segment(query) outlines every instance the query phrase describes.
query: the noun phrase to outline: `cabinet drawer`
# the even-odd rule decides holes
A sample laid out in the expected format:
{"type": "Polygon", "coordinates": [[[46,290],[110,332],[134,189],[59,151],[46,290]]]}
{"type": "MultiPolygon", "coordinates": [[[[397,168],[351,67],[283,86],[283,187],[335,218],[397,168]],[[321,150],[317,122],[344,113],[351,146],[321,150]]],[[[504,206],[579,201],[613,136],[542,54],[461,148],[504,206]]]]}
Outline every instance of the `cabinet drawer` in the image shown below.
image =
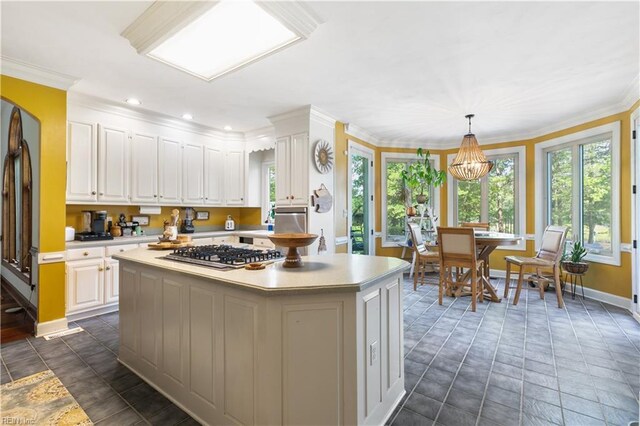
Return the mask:
{"type": "Polygon", "coordinates": [[[253,241],[253,245],[266,248],[273,249],[275,248],[275,246],[271,240],[264,238],[254,238],[253,241]]]}
{"type": "Polygon", "coordinates": [[[230,235],[228,236],[218,237],[214,237],[213,240],[213,244],[238,244],[239,242],[239,237],[237,236],[230,235]]]}
{"type": "Polygon", "coordinates": [[[139,247],[139,245],[137,244],[128,244],[124,245],[108,246],[106,248],[106,257],[110,257],[115,254],[121,253],[125,251],[135,249],[139,247]]]}
{"type": "Polygon", "coordinates": [[[102,257],[104,256],[104,247],[92,247],[90,248],[83,248],[73,249],[67,250],[67,261],[95,258],[102,257]]]}
{"type": "Polygon", "coordinates": [[[214,239],[210,237],[208,238],[197,238],[192,240],[193,244],[197,246],[208,245],[210,245],[214,243],[214,239]]]}

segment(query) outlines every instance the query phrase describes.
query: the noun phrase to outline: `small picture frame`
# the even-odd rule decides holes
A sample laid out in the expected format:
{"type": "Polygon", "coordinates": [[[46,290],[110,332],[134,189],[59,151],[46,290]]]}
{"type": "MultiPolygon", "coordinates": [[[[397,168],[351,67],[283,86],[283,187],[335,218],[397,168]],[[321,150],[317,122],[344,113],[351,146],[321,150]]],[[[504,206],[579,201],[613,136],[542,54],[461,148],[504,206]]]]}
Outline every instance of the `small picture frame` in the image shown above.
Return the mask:
{"type": "Polygon", "coordinates": [[[136,215],[132,216],[132,222],[138,222],[140,226],[149,226],[150,222],[150,216],[148,215],[136,215]]]}
{"type": "Polygon", "coordinates": [[[196,220],[209,220],[209,212],[207,211],[197,211],[196,214],[196,220]]]}

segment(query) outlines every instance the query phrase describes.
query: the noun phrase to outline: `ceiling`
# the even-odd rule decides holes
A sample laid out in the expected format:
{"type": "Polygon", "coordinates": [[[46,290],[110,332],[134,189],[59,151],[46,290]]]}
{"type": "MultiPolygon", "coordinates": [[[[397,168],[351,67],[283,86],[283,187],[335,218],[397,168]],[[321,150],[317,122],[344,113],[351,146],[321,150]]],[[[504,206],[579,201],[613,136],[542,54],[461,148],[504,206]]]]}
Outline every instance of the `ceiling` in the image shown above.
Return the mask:
{"type": "Polygon", "coordinates": [[[2,56],[80,78],[70,90],[118,102],[133,96],[143,100],[142,108],[177,117],[188,111],[198,123],[217,128],[229,125],[236,131],[247,131],[269,125],[268,117],[311,103],[338,120],[356,125],[388,145],[418,143],[447,146],[458,144],[466,130],[465,113],[476,113],[473,129],[481,142],[517,139],[622,110],[626,99],[637,100],[640,41],[638,37],[640,2],[309,2],[310,7],[325,21],[307,40],[209,83],[141,55],[119,34],[149,6],[152,2],[2,2],[2,56]]]}

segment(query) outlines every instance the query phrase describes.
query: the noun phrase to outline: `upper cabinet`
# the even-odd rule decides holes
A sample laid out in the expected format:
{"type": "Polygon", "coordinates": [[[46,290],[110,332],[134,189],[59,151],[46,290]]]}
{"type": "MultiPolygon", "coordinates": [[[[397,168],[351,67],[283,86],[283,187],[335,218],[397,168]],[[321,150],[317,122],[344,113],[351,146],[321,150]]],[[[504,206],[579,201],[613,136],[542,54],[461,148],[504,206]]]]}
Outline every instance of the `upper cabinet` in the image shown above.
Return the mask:
{"type": "Polygon", "coordinates": [[[245,167],[244,150],[240,149],[229,149],[226,155],[224,178],[225,180],[225,200],[227,205],[241,206],[244,205],[245,189],[245,167]]]}
{"type": "Polygon", "coordinates": [[[196,205],[203,204],[204,200],[204,147],[201,145],[186,143],[183,146],[183,176],[182,203],[188,205],[196,205]]]}
{"type": "Polygon", "coordinates": [[[67,128],[67,188],[66,195],[67,201],[84,202],[93,202],[97,201],[97,159],[98,155],[96,131],[96,126],[92,124],[70,121],[69,120],[67,128]]]}
{"type": "Polygon", "coordinates": [[[159,170],[158,174],[159,194],[159,203],[176,205],[181,203],[182,199],[182,149],[181,142],[174,140],[161,137],[159,140],[159,170]]]}
{"type": "Polygon", "coordinates": [[[131,193],[131,201],[135,203],[147,204],[154,203],[158,203],[158,138],[154,136],[136,132],[132,136],[131,157],[132,166],[131,193]]]}
{"type": "Polygon", "coordinates": [[[298,134],[279,138],[276,142],[275,164],[276,168],[276,206],[306,206],[308,203],[307,199],[309,183],[308,177],[309,151],[308,135],[305,133],[298,134]]]}
{"type": "Polygon", "coordinates": [[[204,168],[204,175],[205,181],[204,185],[205,195],[204,203],[207,205],[216,206],[220,206],[224,204],[224,178],[225,151],[220,147],[212,146],[205,147],[204,168]]]}
{"type": "Polygon", "coordinates": [[[98,201],[105,203],[115,202],[120,203],[128,201],[129,193],[129,134],[127,130],[118,128],[99,125],[98,158],[98,201]]]}

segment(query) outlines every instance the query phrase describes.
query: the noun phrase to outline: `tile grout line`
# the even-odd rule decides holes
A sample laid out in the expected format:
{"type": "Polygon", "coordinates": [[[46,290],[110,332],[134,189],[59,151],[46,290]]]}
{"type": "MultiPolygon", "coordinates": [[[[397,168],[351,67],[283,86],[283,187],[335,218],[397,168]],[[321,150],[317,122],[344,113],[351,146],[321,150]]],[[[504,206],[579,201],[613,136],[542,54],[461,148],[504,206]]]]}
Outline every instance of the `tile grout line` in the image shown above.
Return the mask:
{"type": "MultiPolygon", "coordinates": [[[[547,328],[549,333],[550,339],[551,353],[557,385],[558,396],[560,407],[561,418],[563,425],[566,425],[563,406],[562,401],[562,393],[560,390],[560,382],[558,376],[558,370],[557,363],[555,355],[555,349],[553,341],[553,333],[551,329],[551,323],[549,317],[549,311],[547,301],[547,297],[543,297],[543,303],[545,310],[545,316],[547,320],[547,328]]],[[[566,305],[563,300],[563,306],[562,310],[566,310],[566,305]]],[[[556,291],[561,291],[561,289],[556,289],[556,291]]]]}
{"type": "MultiPolygon", "coordinates": [[[[570,324],[579,347],[580,353],[584,361],[585,365],[587,365],[587,374],[590,379],[592,389],[593,389],[599,404],[601,412],[603,412],[603,416],[605,424],[608,425],[609,423],[605,416],[601,406],[604,405],[601,401],[599,396],[595,390],[596,388],[594,380],[593,382],[593,377],[589,369],[579,337],[575,329],[571,315],[565,304],[565,308],[564,310],[566,314],[570,324]]],[[[562,392],[561,387],[559,382],[560,393],[562,392]]],[[[586,310],[585,305],[581,306],[586,310]]]]}
{"type": "MultiPolygon", "coordinates": [[[[480,408],[477,417],[476,422],[476,426],[480,425],[479,424],[487,393],[491,376],[493,372],[499,346],[502,339],[502,336],[509,309],[509,299],[503,299],[501,300],[506,300],[506,306],[500,329],[499,337],[497,343],[496,341],[496,346],[489,371],[489,375],[485,387],[481,401],[480,408]]],[[[505,286],[508,285],[505,279],[505,286]]]]}
{"type": "MultiPolygon", "coordinates": [[[[590,313],[585,304],[583,300],[580,301],[600,337],[606,346],[608,352],[611,358],[615,363],[615,359],[612,355],[612,352],[609,347],[609,345],[607,341],[604,337],[590,313]]],[[[630,385],[625,381],[624,383],[631,392],[637,402],[638,400],[638,396],[630,385]]],[[[618,372],[622,373],[622,371],[618,368],[618,372]]],[[[617,381],[616,381],[618,383],[622,383],[617,381]]]]}
{"type": "MultiPolygon", "coordinates": [[[[405,406],[406,402],[414,391],[417,386],[423,378],[426,373],[446,342],[449,340],[450,333],[446,340],[441,344],[439,349],[436,352],[431,360],[427,365],[427,367],[420,376],[415,385],[411,389],[411,391],[406,393],[406,398],[395,409],[396,414],[389,420],[389,424],[393,424],[393,423],[400,412],[405,406]]],[[[459,299],[454,299],[446,308],[418,342],[419,343],[423,340],[426,335],[434,328],[437,323],[451,308],[459,299]]],[[[408,355],[413,349],[405,354],[403,360],[407,358],[408,355]]]]}
{"type": "MultiPolygon", "coordinates": [[[[443,408],[456,380],[464,362],[476,338],[481,326],[484,321],[486,313],[492,306],[489,304],[486,309],[484,309],[481,320],[478,324],[472,339],[470,342],[468,347],[457,369],[446,393],[443,399],[442,405],[440,406],[438,411],[433,422],[437,423],[438,418],[443,408]]],[[[463,319],[466,314],[470,311],[471,304],[469,304],[451,332],[443,344],[441,348],[442,348],[453,334],[455,330],[463,319]]],[[[492,303],[493,303],[488,298],[487,303],[492,303]]]]}
{"type": "Polygon", "coordinates": [[[605,304],[603,302],[599,302],[600,304],[608,314],[614,322],[619,329],[620,329],[627,339],[636,349],[640,354],[640,347],[638,347],[634,341],[628,335],[625,330],[621,327],[619,323],[607,308],[605,304]]]}
{"type": "MultiPolygon", "coordinates": [[[[520,398],[519,421],[519,425],[523,425],[524,415],[524,411],[523,413],[525,396],[524,393],[525,371],[526,349],[528,322],[528,314],[529,308],[528,301],[530,292],[527,287],[525,295],[524,321],[523,342],[522,368],[521,379],[520,398]]],[[[522,284],[524,285],[524,281],[522,284]]],[[[528,281],[527,284],[528,287],[528,281]]]]}
{"type": "Polygon", "coordinates": [[[8,368],[4,359],[5,358],[0,358],[0,360],[4,368],[8,375],[11,382],[15,381],[14,380],[8,368]]]}
{"type": "MultiPolygon", "coordinates": [[[[130,407],[137,414],[147,423],[145,417],[140,414],[127,400],[123,398],[121,394],[118,392],[97,373],[83,358],[83,357],[78,354],[64,339],[60,338],[65,345],[86,365],[95,373],[96,377],[114,391],[119,398],[124,401],[126,405],[130,407]]],[[[100,420],[96,421],[96,423],[103,420],[107,419],[121,412],[126,410],[128,408],[124,408],[124,409],[110,415],[100,420]]],[[[49,370],[50,369],[48,365],[45,360],[41,357],[39,353],[38,354],[49,370]]],[[[91,335],[98,344],[102,344],[101,343],[91,335]]],[[[34,350],[38,351],[34,346],[34,350]]],[[[89,334],[85,329],[84,331],[89,334]]],[[[130,389],[136,388],[135,386],[130,389]]],[[[137,386],[141,386],[141,384],[137,386]]]]}

